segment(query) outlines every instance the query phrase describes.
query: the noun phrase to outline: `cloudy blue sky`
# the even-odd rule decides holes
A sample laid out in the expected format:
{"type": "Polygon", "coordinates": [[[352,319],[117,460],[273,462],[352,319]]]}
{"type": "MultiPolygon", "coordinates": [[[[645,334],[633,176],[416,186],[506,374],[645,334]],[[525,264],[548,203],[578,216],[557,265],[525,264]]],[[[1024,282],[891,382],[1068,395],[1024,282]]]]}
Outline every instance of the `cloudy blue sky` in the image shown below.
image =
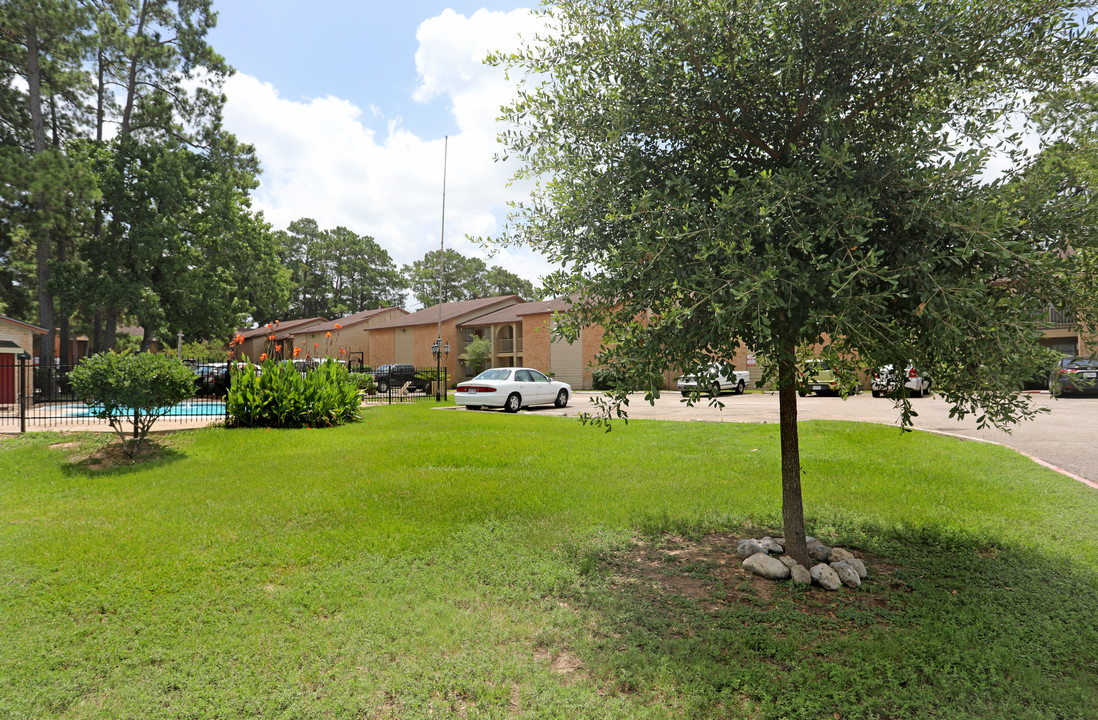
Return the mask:
{"type": "Polygon", "coordinates": [[[446,247],[479,256],[534,281],[551,268],[542,258],[522,249],[506,249],[491,257],[464,236],[495,236],[504,228],[507,201],[521,197],[524,188],[506,186],[515,167],[495,162],[498,109],[515,90],[501,72],[480,62],[489,50],[516,48],[520,34],[530,38],[538,27],[524,4],[497,1],[384,3],[347,0],[223,0],[216,4],[219,24],[208,40],[238,72],[227,84],[226,126],[242,140],[255,146],[264,171],[253,203],[277,229],[300,217],[313,217],[323,229],[340,225],[376,239],[399,264],[410,263],[440,245],[444,137],[449,136],[446,199],[446,247]]]}

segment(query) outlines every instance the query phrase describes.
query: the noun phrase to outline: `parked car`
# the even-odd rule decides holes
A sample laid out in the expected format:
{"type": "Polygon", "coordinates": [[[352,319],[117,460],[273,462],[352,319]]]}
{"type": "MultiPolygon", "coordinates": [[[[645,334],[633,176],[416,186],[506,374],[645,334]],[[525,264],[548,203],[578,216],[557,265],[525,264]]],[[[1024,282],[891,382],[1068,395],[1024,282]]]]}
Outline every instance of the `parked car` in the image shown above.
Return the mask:
{"type": "Polygon", "coordinates": [[[1072,357],[1064,357],[1056,369],[1051,387],[1054,395],[1061,396],[1069,396],[1098,395],[1098,356],[1084,357],[1078,356],[1072,357]]]}
{"type": "Polygon", "coordinates": [[[876,398],[894,391],[898,384],[902,383],[906,390],[917,397],[924,397],[930,394],[931,380],[921,375],[912,365],[908,365],[902,373],[897,373],[892,365],[886,365],[878,368],[874,375],[872,383],[872,396],[876,398]]]}
{"type": "Polygon", "coordinates": [[[558,409],[566,406],[573,393],[570,385],[550,378],[536,369],[519,367],[515,368],[495,368],[484,371],[471,380],[458,384],[454,396],[457,404],[475,411],[484,407],[502,407],[508,412],[516,412],[522,407],[539,404],[554,404],[558,409]]]}
{"type": "Polygon", "coordinates": [[[841,384],[839,378],[826,360],[812,360],[807,363],[801,375],[798,392],[799,396],[804,397],[810,392],[821,394],[844,395],[858,394],[861,390],[860,385],[856,379],[852,379],[845,388],[841,384]]]}
{"type": "Polygon", "coordinates": [[[714,397],[726,391],[733,391],[739,394],[743,394],[750,379],[749,371],[741,371],[733,370],[731,378],[722,374],[720,364],[714,363],[694,373],[681,376],[676,380],[677,386],[683,397],[687,397],[693,394],[700,387],[701,391],[707,391],[714,397]]]}
{"type": "Polygon", "coordinates": [[[401,389],[407,382],[410,390],[422,392],[429,394],[431,389],[431,379],[425,374],[417,371],[412,364],[390,364],[379,366],[374,372],[374,378],[378,394],[386,394],[392,388],[401,389]]]}
{"type": "Polygon", "coordinates": [[[227,392],[230,382],[228,363],[219,362],[217,363],[205,363],[197,364],[192,368],[195,374],[195,395],[223,395],[227,392]]]}

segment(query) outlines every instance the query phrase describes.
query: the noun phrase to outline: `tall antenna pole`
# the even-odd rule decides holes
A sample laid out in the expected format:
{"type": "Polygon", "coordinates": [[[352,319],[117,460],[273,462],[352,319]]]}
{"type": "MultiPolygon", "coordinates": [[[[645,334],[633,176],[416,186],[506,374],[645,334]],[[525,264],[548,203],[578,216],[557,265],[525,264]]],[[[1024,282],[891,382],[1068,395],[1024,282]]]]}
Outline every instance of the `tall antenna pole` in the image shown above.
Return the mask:
{"type": "Polygon", "coordinates": [[[439,301],[438,306],[439,310],[437,336],[435,345],[436,369],[435,387],[436,391],[436,402],[441,399],[440,387],[441,381],[441,358],[443,350],[441,334],[443,295],[444,256],[445,219],[447,162],[448,156],[448,134],[444,140],[444,161],[442,191],[442,209],[441,218],[439,272],[439,301]]]}

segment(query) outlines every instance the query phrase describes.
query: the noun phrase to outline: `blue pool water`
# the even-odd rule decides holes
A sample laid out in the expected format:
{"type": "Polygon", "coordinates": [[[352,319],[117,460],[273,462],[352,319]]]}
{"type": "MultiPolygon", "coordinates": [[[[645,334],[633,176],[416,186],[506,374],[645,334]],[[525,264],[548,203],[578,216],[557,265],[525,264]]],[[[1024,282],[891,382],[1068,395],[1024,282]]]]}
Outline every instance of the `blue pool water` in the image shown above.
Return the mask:
{"type": "MultiPolygon", "coordinates": [[[[162,417],[192,417],[223,416],[225,412],[224,401],[210,400],[208,401],[187,401],[173,407],[163,414],[162,417]]],[[[90,406],[67,414],[67,417],[94,417],[96,406],[90,406]]],[[[130,415],[132,411],[127,410],[130,415]]]]}

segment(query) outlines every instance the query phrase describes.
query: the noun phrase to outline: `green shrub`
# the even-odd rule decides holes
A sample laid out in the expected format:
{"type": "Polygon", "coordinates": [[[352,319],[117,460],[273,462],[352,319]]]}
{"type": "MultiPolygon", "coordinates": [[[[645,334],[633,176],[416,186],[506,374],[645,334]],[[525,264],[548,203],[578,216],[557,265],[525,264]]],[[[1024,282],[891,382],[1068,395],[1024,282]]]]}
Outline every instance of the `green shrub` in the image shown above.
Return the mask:
{"type": "Polygon", "coordinates": [[[617,380],[617,376],[614,370],[609,368],[597,368],[592,371],[592,389],[600,391],[609,391],[613,389],[617,380]]]}
{"type": "Polygon", "coordinates": [[[354,372],[350,374],[351,380],[355,383],[357,388],[370,396],[376,394],[376,385],[372,372],[354,372]]]}
{"type": "Polygon", "coordinates": [[[223,343],[209,340],[204,340],[200,341],[188,342],[183,343],[181,348],[183,357],[200,363],[207,362],[224,362],[227,356],[227,351],[223,343]]]}
{"type": "Polygon", "coordinates": [[[265,360],[259,372],[251,365],[234,373],[226,397],[227,423],[229,427],[267,427],[284,428],[307,427],[330,427],[358,420],[362,391],[343,365],[333,361],[327,361],[302,375],[291,364],[265,360]]]}
{"type": "Polygon", "coordinates": [[[122,440],[124,452],[130,457],[134,456],[140,443],[144,441],[154,422],[174,406],[193,395],[195,377],[191,370],[175,358],[167,355],[146,353],[132,354],[101,353],[84,359],[69,375],[75,396],[88,404],[95,417],[107,420],[122,440]],[[132,437],[127,441],[127,428],[132,428],[132,437]]]}
{"type": "Polygon", "coordinates": [[[476,337],[469,342],[465,349],[466,363],[476,371],[479,371],[485,367],[489,358],[491,357],[492,347],[491,341],[486,338],[480,337],[476,337]]]}

